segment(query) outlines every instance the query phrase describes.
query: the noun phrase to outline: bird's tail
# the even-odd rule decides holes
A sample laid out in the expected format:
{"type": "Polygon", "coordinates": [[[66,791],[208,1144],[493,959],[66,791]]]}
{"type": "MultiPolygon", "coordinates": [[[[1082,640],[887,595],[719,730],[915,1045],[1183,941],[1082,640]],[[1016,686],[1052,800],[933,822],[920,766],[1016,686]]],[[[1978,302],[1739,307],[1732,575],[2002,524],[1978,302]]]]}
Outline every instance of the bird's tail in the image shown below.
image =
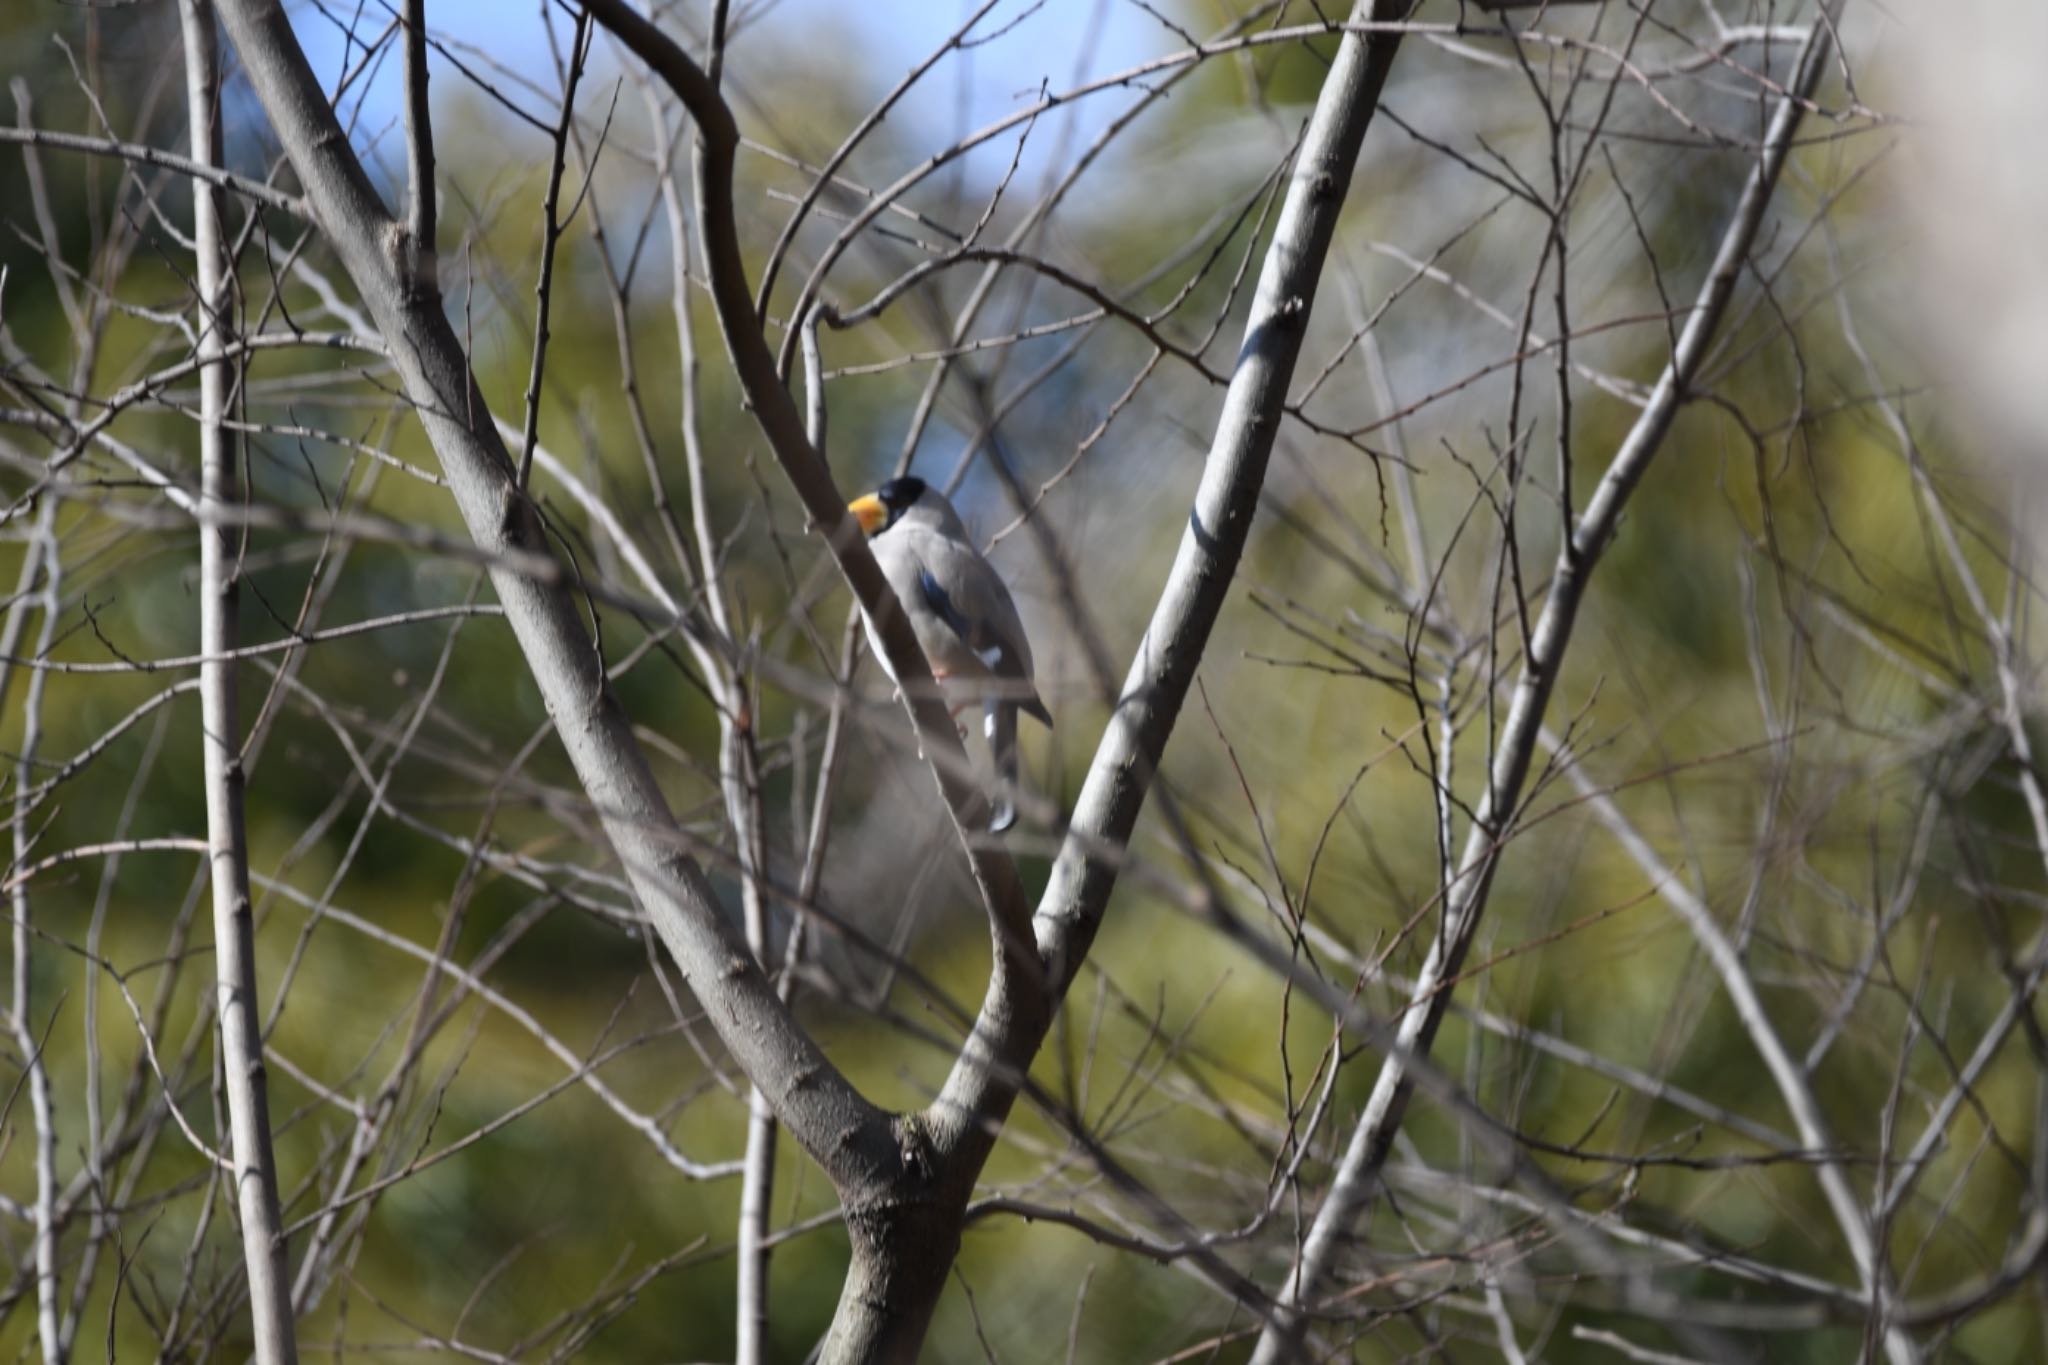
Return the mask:
{"type": "Polygon", "coordinates": [[[1016,823],[1017,813],[1015,799],[1019,775],[1017,744],[1018,726],[1018,707],[1011,702],[989,702],[984,705],[984,722],[998,783],[990,825],[991,833],[1002,833],[1016,823]]]}

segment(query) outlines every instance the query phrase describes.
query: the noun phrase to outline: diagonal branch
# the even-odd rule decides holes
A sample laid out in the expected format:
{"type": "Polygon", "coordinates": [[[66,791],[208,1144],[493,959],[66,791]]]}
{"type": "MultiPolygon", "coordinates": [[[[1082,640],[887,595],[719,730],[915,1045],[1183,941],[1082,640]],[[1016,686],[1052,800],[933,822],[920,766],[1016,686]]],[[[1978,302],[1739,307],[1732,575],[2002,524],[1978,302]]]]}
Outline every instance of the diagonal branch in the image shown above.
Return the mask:
{"type": "Polygon", "coordinates": [[[265,184],[152,146],[48,130],[0,126],[0,143],[11,143],[33,148],[46,147],[104,157],[167,170],[232,191],[260,205],[303,218],[311,215],[310,206],[301,198],[292,196],[265,184]]]}
{"type": "MultiPolygon", "coordinates": [[[[1804,1069],[1791,1055],[1766,1010],[1739,949],[1715,919],[1708,907],[1661,858],[1624,814],[1609,792],[1599,787],[1579,762],[1566,765],[1566,774],[1594,814],[1653,883],[1658,894],[1687,927],[1718,976],[1739,1021],[1771,1077],[1806,1149],[1822,1155],[1813,1163],[1817,1179],[1847,1243],[1875,1315],[1889,1320],[1890,1289],[1873,1246],[1869,1222],[1850,1185],[1835,1138],[1804,1069]]],[[[1545,730],[1540,739],[1546,748],[1561,753],[1563,743],[1545,730]]]]}
{"type": "MultiPolygon", "coordinates": [[[[1504,834],[1512,822],[1588,579],[1613,534],[1622,509],[1657,453],[1708,352],[1755,239],[1803,113],[1827,61],[1836,0],[1812,26],[1787,97],[1779,101],[1761,150],[1671,356],[1645,406],[1562,546],[1497,745],[1485,792],[1448,893],[1439,928],[1401,1019],[1397,1049],[1389,1053],[1281,1295],[1281,1303],[1295,1310],[1313,1303],[1340,1247],[1370,1201],[1414,1087],[1411,1059],[1427,1056],[1451,995],[1450,989],[1484,913],[1504,834]]],[[[1866,1294],[1873,1294],[1878,1274],[1867,1221],[1842,1182],[1824,1180],[1824,1187],[1856,1259],[1866,1294]]],[[[1268,1324],[1253,1357],[1255,1365],[1274,1365],[1295,1351],[1306,1320],[1294,1311],[1268,1324]]],[[[1886,1342],[1895,1363],[1917,1359],[1911,1340],[1894,1328],[1886,1342]]]]}
{"type": "Polygon", "coordinates": [[[695,187],[706,274],[728,354],[755,418],[815,528],[823,536],[852,592],[879,628],[883,650],[900,685],[919,743],[954,821],[991,920],[997,976],[1014,998],[1043,1000],[1044,988],[1031,945],[1029,911],[1014,863],[1000,842],[986,839],[987,801],[973,780],[956,730],[909,623],[860,532],[846,513],[845,501],[821,452],[811,444],[797,402],[779,378],[776,362],[754,313],[735,215],[733,184],[740,135],[733,114],[704,70],[656,25],[622,0],[585,0],[586,10],[664,81],[682,102],[696,124],[695,187]]]}
{"type": "MultiPolygon", "coordinates": [[[[1400,31],[1350,31],[1340,43],[1303,138],[1247,319],[1245,333],[1186,530],[1093,762],[1034,921],[1038,949],[1056,994],[1071,985],[1101,923],[1127,845],[1242,556],[1319,279],[1364,138],[1400,43],[1400,31]]],[[[1048,1018],[1022,1018],[993,990],[962,1054],[928,1115],[963,1194],[984,1163],[1046,1029],[1048,1018]]],[[[1404,0],[1361,0],[1352,13],[1355,23],[1400,21],[1410,8],[1404,0]]]]}
{"type": "MultiPolygon", "coordinates": [[[[1363,138],[1398,44],[1399,33],[1346,32],[1311,121],[1247,324],[1247,332],[1190,524],[1096,760],[1036,919],[1025,923],[1007,857],[998,868],[1007,884],[991,887],[986,850],[969,848],[995,921],[997,960],[981,1014],[941,1094],[909,1134],[927,1146],[934,1179],[925,1198],[846,1210],[856,1252],[824,1355],[829,1360],[914,1355],[958,1244],[959,1215],[1051,1021],[1051,1005],[1085,956],[1116,878],[1115,851],[1128,840],[1242,553],[1316,286],[1363,138]],[[907,1233],[937,1232],[937,1245],[904,1247],[907,1233]],[[862,1253],[894,1241],[895,1256],[862,1253]]],[[[752,311],[731,208],[737,125],[705,73],[666,35],[621,0],[585,0],[588,9],[672,87],[697,121],[699,212],[710,282],[734,365],[763,430],[862,604],[895,605],[864,544],[849,531],[827,468],[809,440],[752,311]]],[[[884,643],[928,750],[958,742],[921,684],[928,672],[900,614],[869,610],[886,627],[884,643]]],[[[1362,20],[1401,19],[1406,0],[1362,1],[1354,13],[1362,20]]],[[[963,807],[948,790],[948,801],[964,828],[963,807]]],[[[943,788],[949,765],[937,764],[943,788]]]]}
{"type": "Polygon", "coordinates": [[[634,891],[728,1049],[750,1077],[760,1083],[797,1140],[839,1184],[868,1182],[894,1170],[901,1160],[887,1117],[852,1086],[795,1020],[726,918],[703,871],[683,850],[681,835],[562,578],[544,580],[505,569],[499,558],[553,557],[533,504],[517,489],[513,467],[442,305],[434,279],[432,244],[416,240],[385,208],[354,153],[277,0],[223,0],[222,19],[322,228],[390,349],[392,362],[439,458],[470,535],[492,563],[491,580],[572,764],[634,891]]]}
{"type": "MultiPolygon", "coordinates": [[[[1249,313],[1246,331],[1191,513],[1171,569],[1081,793],[1071,826],[1034,919],[1038,943],[1058,989],[1070,985],[1094,938],[1116,880],[1117,862],[1102,853],[1126,846],[1242,555],[1319,278],[1365,134],[1400,41],[1401,31],[1347,28],[1304,137],[1249,313]]],[[[1410,8],[1397,0],[1360,0],[1351,24],[1398,22],[1410,8]]],[[[964,1090],[974,1083],[957,1070],[947,1094],[975,1110],[964,1090]]]]}

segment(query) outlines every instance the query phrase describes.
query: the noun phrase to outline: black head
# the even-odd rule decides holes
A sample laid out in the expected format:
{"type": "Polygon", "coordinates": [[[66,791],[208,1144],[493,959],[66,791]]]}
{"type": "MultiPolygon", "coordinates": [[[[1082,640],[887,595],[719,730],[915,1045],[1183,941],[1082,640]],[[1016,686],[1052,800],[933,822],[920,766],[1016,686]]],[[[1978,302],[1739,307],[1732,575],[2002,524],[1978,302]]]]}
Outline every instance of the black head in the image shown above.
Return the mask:
{"type": "Polygon", "coordinates": [[[877,535],[887,530],[909,509],[920,501],[927,491],[927,484],[921,479],[911,475],[888,480],[874,492],[849,504],[849,510],[857,520],[863,533],[869,536],[877,535]]]}
{"type": "Polygon", "coordinates": [[[877,489],[876,496],[890,512],[891,520],[921,499],[927,491],[927,484],[921,478],[914,476],[904,476],[888,480],[877,489]]]}

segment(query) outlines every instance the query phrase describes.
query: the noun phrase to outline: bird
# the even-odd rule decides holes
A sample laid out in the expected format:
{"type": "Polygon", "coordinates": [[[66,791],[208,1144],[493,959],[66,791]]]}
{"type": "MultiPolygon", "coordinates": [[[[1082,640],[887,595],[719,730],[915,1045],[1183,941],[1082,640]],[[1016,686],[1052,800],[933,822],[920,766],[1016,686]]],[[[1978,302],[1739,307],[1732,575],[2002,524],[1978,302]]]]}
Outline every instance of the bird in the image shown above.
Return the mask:
{"type": "MultiPolygon", "coordinates": [[[[994,834],[1008,830],[1016,821],[1018,711],[1026,712],[1050,728],[1054,722],[1034,686],[1032,652],[1016,605],[998,570],[976,549],[957,511],[943,494],[914,475],[893,478],[848,505],[904,610],[953,715],[978,702],[984,710],[984,730],[1001,784],[989,827],[994,834]]],[[[863,606],[863,620],[871,650],[893,682],[900,684],[881,645],[876,623],[863,606]]]]}

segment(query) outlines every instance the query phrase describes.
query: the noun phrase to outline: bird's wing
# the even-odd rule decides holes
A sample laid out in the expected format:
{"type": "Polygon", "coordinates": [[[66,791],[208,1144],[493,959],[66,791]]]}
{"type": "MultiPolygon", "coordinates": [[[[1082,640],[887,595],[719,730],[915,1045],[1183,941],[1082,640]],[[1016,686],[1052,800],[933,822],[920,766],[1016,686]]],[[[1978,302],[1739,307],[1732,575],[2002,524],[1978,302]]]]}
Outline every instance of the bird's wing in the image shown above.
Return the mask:
{"type": "Polygon", "coordinates": [[[1031,650],[1013,599],[995,568],[970,546],[947,538],[929,537],[920,547],[919,583],[927,606],[956,633],[997,678],[1019,684],[1014,702],[1049,726],[1052,721],[1033,688],[1031,650]]]}

